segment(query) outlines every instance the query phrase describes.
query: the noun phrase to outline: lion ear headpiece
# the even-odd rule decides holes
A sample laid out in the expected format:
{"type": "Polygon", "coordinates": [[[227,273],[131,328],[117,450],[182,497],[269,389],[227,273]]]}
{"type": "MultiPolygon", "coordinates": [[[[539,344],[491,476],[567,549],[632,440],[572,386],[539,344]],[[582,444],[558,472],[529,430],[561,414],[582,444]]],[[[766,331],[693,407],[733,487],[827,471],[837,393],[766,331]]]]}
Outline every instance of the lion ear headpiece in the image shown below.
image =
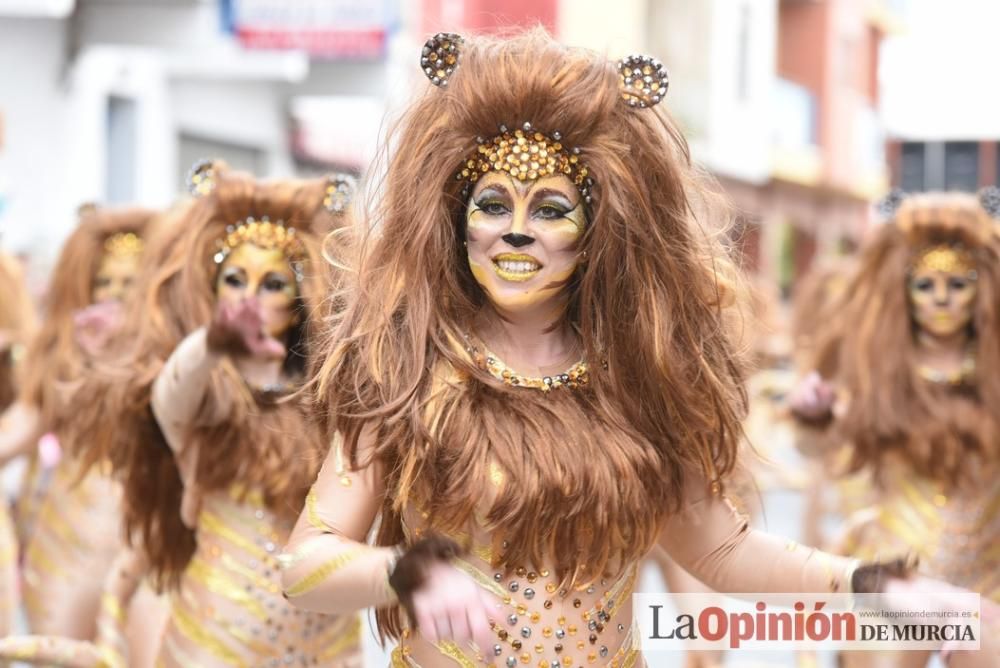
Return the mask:
{"type": "MultiPolygon", "coordinates": [[[[492,171],[504,172],[521,181],[531,181],[553,175],[565,175],[576,185],[586,203],[591,203],[594,182],[582,157],[582,148],[563,146],[561,132],[555,129],[542,130],[534,127],[529,120],[510,124],[499,124],[497,135],[490,138],[476,137],[477,149],[465,159],[455,175],[456,181],[464,182],[465,193],[485,173],[492,171]]],[[[669,73],[660,61],[646,55],[631,55],[619,61],[617,67],[622,102],[631,108],[644,109],[655,106],[665,98],[669,85],[669,73]]],[[[422,70],[434,86],[446,88],[460,66],[464,41],[460,35],[453,33],[438,33],[428,40],[421,49],[420,63],[422,70]]]]}

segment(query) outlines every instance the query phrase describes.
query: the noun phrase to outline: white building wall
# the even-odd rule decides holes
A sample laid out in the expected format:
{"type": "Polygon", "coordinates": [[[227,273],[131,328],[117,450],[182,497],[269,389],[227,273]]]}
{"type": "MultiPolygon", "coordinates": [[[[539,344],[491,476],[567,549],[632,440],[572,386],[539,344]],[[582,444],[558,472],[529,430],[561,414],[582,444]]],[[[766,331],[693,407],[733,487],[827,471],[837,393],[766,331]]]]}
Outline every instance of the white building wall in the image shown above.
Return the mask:
{"type": "Polygon", "coordinates": [[[712,0],[709,54],[710,69],[708,79],[709,93],[708,126],[706,140],[698,157],[717,173],[751,183],[764,183],[770,178],[771,166],[773,87],[776,74],[777,14],[777,0],[712,0]]]}
{"type": "Polygon", "coordinates": [[[67,81],[62,58],[67,42],[66,24],[62,21],[32,18],[0,18],[0,108],[5,118],[5,142],[0,154],[0,189],[6,201],[6,209],[0,216],[0,241],[5,249],[17,252],[30,252],[45,244],[50,228],[60,236],[71,226],[74,208],[71,202],[71,184],[77,176],[63,158],[72,130],[67,124],[67,81]]]}
{"type": "Polygon", "coordinates": [[[685,0],[659,0],[650,4],[648,27],[650,53],[660,58],[671,72],[671,84],[666,103],[689,139],[694,157],[714,172],[751,183],[762,183],[770,177],[771,113],[776,63],[777,0],[704,0],[700,2],[685,0]]]}
{"type": "MultiPolygon", "coordinates": [[[[402,97],[399,75],[405,68],[384,62],[311,62],[303,53],[244,51],[222,29],[217,1],[144,2],[136,0],[83,0],[69,19],[11,18],[0,13],[0,110],[5,115],[7,142],[0,154],[0,190],[10,202],[0,217],[3,248],[36,256],[42,266],[53,259],[62,240],[75,223],[75,210],[83,201],[106,201],[110,177],[129,180],[136,203],[163,207],[176,198],[194,146],[222,146],[259,155],[255,171],[266,178],[294,173],[290,142],[290,99],[304,95],[354,95],[377,101],[402,97]],[[134,111],[133,168],[126,174],[108,159],[108,102],[111,96],[127,100],[134,111]]],[[[351,133],[353,118],[331,119],[351,133]]],[[[367,133],[380,125],[364,119],[367,133]]]]}

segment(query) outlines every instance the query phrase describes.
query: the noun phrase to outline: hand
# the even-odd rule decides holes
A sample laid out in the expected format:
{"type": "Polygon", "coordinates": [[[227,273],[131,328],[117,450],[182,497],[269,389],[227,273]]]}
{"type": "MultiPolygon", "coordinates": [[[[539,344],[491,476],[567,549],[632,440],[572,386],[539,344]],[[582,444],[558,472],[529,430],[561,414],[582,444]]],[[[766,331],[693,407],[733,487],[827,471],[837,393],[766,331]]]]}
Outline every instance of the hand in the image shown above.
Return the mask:
{"type": "Polygon", "coordinates": [[[430,532],[409,547],[396,563],[389,576],[389,583],[416,629],[431,643],[449,640],[463,646],[472,640],[481,652],[487,652],[495,642],[490,623],[490,609],[499,605],[466,574],[455,567],[450,561],[460,553],[460,547],[450,538],[430,532]]]}
{"type": "Polygon", "coordinates": [[[821,421],[832,415],[835,398],[835,392],[833,386],[827,382],[816,372],[812,372],[801,380],[792,392],[789,401],[789,407],[796,416],[809,421],[821,421]]]}
{"type": "Polygon", "coordinates": [[[258,301],[254,298],[248,298],[236,303],[220,302],[207,331],[207,344],[210,351],[233,356],[250,356],[267,359],[284,359],[286,352],[285,348],[281,343],[267,334],[263,328],[263,322],[258,301]]]}
{"type": "MultiPolygon", "coordinates": [[[[913,609],[915,605],[926,611],[934,611],[941,614],[951,613],[957,617],[967,610],[970,603],[968,595],[974,592],[940,581],[920,576],[903,579],[894,577],[889,578],[885,587],[885,593],[880,596],[880,605],[890,608],[903,609],[913,609]]],[[[993,661],[1000,654],[1000,645],[983,642],[979,651],[959,650],[960,642],[951,641],[941,644],[942,655],[948,666],[997,666],[993,661]],[[979,661],[988,657],[993,657],[984,664],[979,661]]],[[[979,601],[981,612],[980,640],[984,640],[995,635],[1000,628],[1000,607],[982,596],[979,601]]]]}
{"type": "Polygon", "coordinates": [[[121,325],[123,318],[123,311],[121,303],[117,301],[106,301],[96,303],[74,313],[75,338],[79,346],[90,356],[95,356],[103,350],[112,336],[117,332],[121,325]]]}
{"type": "Polygon", "coordinates": [[[441,561],[427,567],[424,585],[413,593],[412,606],[418,631],[431,643],[450,640],[463,647],[472,641],[485,656],[490,656],[491,649],[497,640],[491,629],[491,617],[496,617],[497,601],[475,583],[472,578],[449,563],[441,561]]]}

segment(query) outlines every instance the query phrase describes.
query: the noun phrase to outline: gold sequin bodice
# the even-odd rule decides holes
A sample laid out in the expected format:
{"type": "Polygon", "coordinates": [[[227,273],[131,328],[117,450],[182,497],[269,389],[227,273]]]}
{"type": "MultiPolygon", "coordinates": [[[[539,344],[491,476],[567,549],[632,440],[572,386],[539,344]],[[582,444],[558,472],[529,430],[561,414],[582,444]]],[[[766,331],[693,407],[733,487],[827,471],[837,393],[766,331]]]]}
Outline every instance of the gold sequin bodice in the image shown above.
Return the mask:
{"type": "Polygon", "coordinates": [[[104,470],[92,469],[80,480],[78,465],[69,458],[62,460],[54,470],[52,480],[41,501],[36,523],[25,549],[23,572],[23,595],[30,628],[36,633],[88,638],[93,632],[93,620],[97,612],[104,577],[121,548],[121,489],[104,470]],[[81,580],[80,573],[87,573],[85,580],[81,580]]]}
{"type": "MultiPolygon", "coordinates": [[[[432,645],[415,632],[405,631],[394,657],[393,667],[442,668],[492,666],[497,667],[529,666],[541,668],[561,668],[592,666],[627,668],[643,664],[632,626],[631,596],[636,582],[637,564],[628,564],[620,575],[573,587],[561,587],[554,574],[544,565],[518,564],[510,574],[494,567],[493,536],[477,525],[470,533],[450,536],[469,551],[456,565],[502,604],[493,625],[494,645],[484,648],[461,647],[449,642],[432,645]]],[[[403,515],[404,527],[409,540],[416,540],[428,529],[426,515],[411,505],[403,515]]]]}
{"type": "Polygon", "coordinates": [[[977,484],[963,484],[951,489],[942,484],[914,475],[904,465],[895,463],[888,468],[874,507],[857,512],[868,521],[857,523],[847,542],[847,550],[851,555],[866,559],[892,557],[911,550],[920,556],[922,571],[956,585],[968,588],[1000,603],[1000,479],[993,477],[977,484]]]}
{"type": "Polygon", "coordinates": [[[252,493],[243,498],[233,489],[229,494],[217,493],[205,496],[197,525],[197,549],[182,579],[179,590],[172,593],[168,626],[161,649],[159,665],[166,666],[335,666],[339,668],[357,668],[361,666],[360,620],[357,615],[334,616],[308,612],[293,607],[282,597],[277,556],[292,527],[266,509],[259,495],[252,493]]]}

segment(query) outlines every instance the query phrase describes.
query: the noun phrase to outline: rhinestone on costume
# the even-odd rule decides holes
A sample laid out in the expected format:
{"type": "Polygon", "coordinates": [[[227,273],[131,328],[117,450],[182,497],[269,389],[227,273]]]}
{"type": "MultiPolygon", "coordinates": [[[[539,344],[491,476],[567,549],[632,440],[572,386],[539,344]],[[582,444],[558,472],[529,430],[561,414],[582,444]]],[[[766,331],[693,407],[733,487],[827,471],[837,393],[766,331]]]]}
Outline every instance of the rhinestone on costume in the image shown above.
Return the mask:
{"type": "Polygon", "coordinates": [[[195,197],[200,197],[205,196],[211,193],[215,186],[215,177],[219,165],[217,161],[210,159],[200,159],[194,163],[188,172],[187,179],[187,188],[190,194],[195,197]]]}
{"type": "Polygon", "coordinates": [[[348,208],[353,197],[356,187],[355,179],[350,175],[341,173],[338,173],[327,176],[327,183],[323,203],[325,209],[332,214],[341,214],[348,208]]]}
{"type": "Polygon", "coordinates": [[[562,135],[557,132],[547,135],[532,128],[531,123],[524,123],[521,128],[510,131],[506,125],[501,125],[499,134],[490,139],[477,143],[476,150],[465,159],[455,177],[456,181],[464,181],[468,184],[474,183],[484,174],[491,171],[503,172],[520,181],[531,181],[556,175],[563,175],[569,178],[585,198],[590,196],[593,181],[589,177],[589,169],[580,161],[580,148],[568,150],[557,137],[562,135]]]}
{"type": "Polygon", "coordinates": [[[441,32],[435,35],[423,45],[420,62],[421,67],[427,77],[435,86],[447,87],[448,81],[460,62],[463,39],[459,34],[441,32]]]}
{"type": "Polygon", "coordinates": [[[995,186],[988,186],[978,191],[978,196],[981,206],[994,218],[1000,218],[1000,189],[995,186]]]}
{"type": "Polygon", "coordinates": [[[623,100],[631,107],[645,108],[654,106],[663,100],[669,86],[669,74],[663,64],[649,56],[631,55],[618,62],[619,77],[623,100]]]}
{"type": "Polygon", "coordinates": [[[913,270],[937,271],[945,273],[964,274],[974,275],[976,266],[975,259],[969,251],[960,245],[954,244],[940,244],[925,248],[918,255],[913,265],[913,270]]]}
{"type": "Polygon", "coordinates": [[[894,217],[900,206],[907,196],[905,192],[898,188],[894,188],[887,193],[884,197],[875,204],[876,211],[882,218],[887,219],[894,217]]]}
{"type": "Polygon", "coordinates": [[[144,241],[133,232],[122,232],[113,234],[106,238],[104,242],[104,249],[108,254],[116,256],[140,255],[144,247],[144,241]]]}
{"type": "Polygon", "coordinates": [[[305,249],[294,228],[286,226],[283,221],[272,222],[265,216],[258,220],[252,217],[233,225],[227,226],[225,236],[217,242],[219,249],[212,257],[216,264],[222,264],[231,252],[244,243],[250,243],[261,248],[280,250],[290,263],[297,282],[303,279],[301,263],[305,258],[305,249]]]}
{"type": "Polygon", "coordinates": [[[526,599],[531,600],[535,595],[535,590],[529,587],[524,590],[523,594],[526,599]]]}

